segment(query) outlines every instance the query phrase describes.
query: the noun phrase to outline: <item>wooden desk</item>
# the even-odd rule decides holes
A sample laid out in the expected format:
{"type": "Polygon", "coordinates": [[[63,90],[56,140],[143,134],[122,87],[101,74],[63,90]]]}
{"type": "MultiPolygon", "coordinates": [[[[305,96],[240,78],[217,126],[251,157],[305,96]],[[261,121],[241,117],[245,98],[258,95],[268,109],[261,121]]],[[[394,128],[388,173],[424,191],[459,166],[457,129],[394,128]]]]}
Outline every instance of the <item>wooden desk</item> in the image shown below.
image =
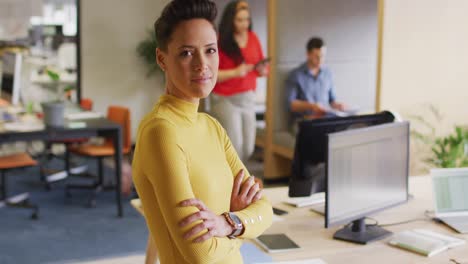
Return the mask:
{"type": "MultiPolygon", "coordinates": [[[[429,258],[388,245],[389,238],[366,245],[360,245],[332,239],[334,233],[340,227],[324,229],[324,217],[312,212],[307,208],[295,208],[281,203],[287,196],[287,187],[274,188],[265,189],[265,194],[270,200],[273,206],[286,210],[290,213],[284,216],[285,221],[275,223],[264,233],[285,233],[304,249],[300,251],[270,254],[275,261],[296,260],[320,257],[329,264],[336,263],[380,263],[452,263],[449,259],[453,259],[460,263],[468,263],[468,244],[446,251],[429,258]]],[[[394,223],[417,218],[424,218],[424,210],[433,210],[432,189],[432,182],[429,176],[410,177],[409,185],[410,192],[415,197],[407,203],[371,216],[382,224],[394,223]]],[[[406,224],[384,227],[395,233],[400,231],[417,228],[427,229],[461,238],[468,239],[468,234],[461,235],[444,225],[429,221],[419,221],[406,224]]]]}

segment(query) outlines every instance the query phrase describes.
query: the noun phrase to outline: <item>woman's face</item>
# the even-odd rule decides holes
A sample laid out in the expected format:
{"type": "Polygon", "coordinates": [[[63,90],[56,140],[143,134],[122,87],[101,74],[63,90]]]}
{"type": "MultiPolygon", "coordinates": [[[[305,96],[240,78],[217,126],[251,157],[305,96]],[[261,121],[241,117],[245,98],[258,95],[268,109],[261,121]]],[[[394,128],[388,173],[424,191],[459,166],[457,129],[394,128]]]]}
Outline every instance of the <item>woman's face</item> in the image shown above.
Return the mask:
{"type": "Polygon", "coordinates": [[[238,11],[234,19],[234,29],[236,33],[240,33],[247,32],[249,28],[250,24],[250,15],[248,10],[244,9],[238,11]]]}
{"type": "Polygon", "coordinates": [[[211,23],[204,19],[191,19],[180,23],[172,34],[168,44],[167,52],[157,49],[157,59],[158,63],[165,72],[166,76],[166,87],[167,93],[190,102],[198,102],[200,98],[206,98],[214,87],[217,79],[219,60],[217,42],[217,35],[211,23]]]}

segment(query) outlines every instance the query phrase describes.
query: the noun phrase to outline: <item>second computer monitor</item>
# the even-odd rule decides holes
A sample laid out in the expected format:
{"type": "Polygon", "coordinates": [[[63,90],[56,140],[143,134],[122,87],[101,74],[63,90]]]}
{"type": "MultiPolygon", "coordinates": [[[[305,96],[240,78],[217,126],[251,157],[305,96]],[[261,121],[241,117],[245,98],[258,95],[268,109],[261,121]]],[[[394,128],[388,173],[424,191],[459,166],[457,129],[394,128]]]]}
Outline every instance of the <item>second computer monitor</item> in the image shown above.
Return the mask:
{"type": "Polygon", "coordinates": [[[328,149],[326,166],[327,182],[326,209],[325,226],[346,225],[335,233],[334,238],[359,243],[364,243],[381,238],[389,234],[389,232],[375,225],[366,225],[364,219],[369,215],[405,202],[407,201],[408,195],[409,122],[398,122],[349,131],[328,134],[328,149]]]}
{"type": "Polygon", "coordinates": [[[292,173],[289,184],[289,196],[293,197],[308,196],[314,193],[325,191],[325,165],[327,142],[327,135],[330,133],[393,122],[395,118],[393,114],[387,111],[374,114],[345,117],[324,118],[320,119],[303,121],[299,124],[299,131],[296,137],[296,142],[292,168],[292,173]]]}

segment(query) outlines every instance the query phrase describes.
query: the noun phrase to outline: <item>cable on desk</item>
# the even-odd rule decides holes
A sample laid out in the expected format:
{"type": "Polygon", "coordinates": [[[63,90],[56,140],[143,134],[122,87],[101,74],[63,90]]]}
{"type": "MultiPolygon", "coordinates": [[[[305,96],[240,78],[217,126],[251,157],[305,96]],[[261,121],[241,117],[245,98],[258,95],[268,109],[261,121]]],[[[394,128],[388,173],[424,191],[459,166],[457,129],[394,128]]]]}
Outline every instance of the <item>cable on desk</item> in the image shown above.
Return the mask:
{"type": "Polygon", "coordinates": [[[379,224],[377,220],[373,218],[367,217],[365,218],[375,221],[375,223],[370,225],[374,226],[385,227],[399,225],[405,224],[413,222],[422,221],[441,221],[437,218],[433,216],[434,212],[432,211],[426,210],[424,213],[425,218],[419,218],[411,219],[404,221],[392,223],[384,224],[379,224]]]}
{"type": "Polygon", "coordinates": [[[455,264],[464,264],[462,262],[458,262],[458,261],[452,258],[449,260],[449,261],[455,264]]]}

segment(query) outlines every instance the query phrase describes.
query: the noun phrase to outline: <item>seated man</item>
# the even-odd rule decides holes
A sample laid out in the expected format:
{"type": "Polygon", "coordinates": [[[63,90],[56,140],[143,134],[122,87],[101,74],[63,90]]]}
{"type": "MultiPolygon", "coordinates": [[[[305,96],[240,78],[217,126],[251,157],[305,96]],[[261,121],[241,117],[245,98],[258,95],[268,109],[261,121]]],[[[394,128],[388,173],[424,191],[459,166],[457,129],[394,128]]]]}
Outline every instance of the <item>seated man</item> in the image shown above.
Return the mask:
{"type": "Polygon", "coordinates": [[[333,83],[331,71],[322,65],[324,61],[326,50],[323,40],[317,37],[312,37],[307,44],[307,61],[291,72],[286,82],[286,87],[288,98],[288,107],[294,120],[311,119],[325,117],[336,116],[333,112],[333,110],[343,111],[345,108],[343,104],[336,101],[335,89],[333,83]]]}

